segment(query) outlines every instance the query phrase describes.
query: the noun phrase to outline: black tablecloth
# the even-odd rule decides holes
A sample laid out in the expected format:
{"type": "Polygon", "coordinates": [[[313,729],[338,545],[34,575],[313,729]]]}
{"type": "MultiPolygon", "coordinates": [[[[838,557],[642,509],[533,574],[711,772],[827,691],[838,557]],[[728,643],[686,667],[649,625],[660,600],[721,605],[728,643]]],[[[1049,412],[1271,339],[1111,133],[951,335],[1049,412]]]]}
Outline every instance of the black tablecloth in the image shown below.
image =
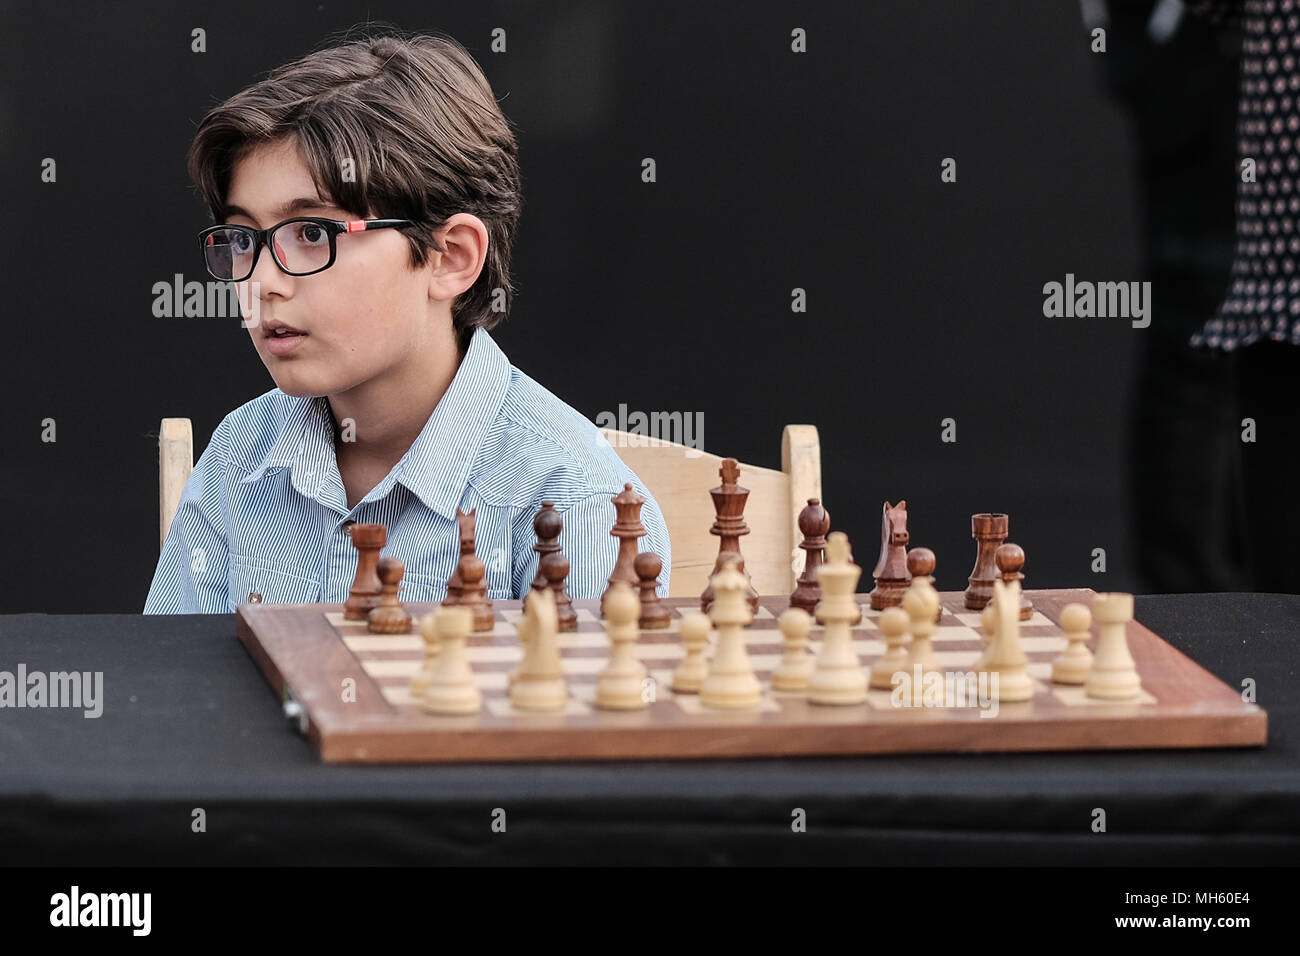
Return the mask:
{"type": "Polygon", "coordinates": [[[1137,618],[1235,688],[1250,677],[1269,716],[1269,744],[1263,749],[914,756],[610,763],[347,767],[325,766],[284,718],[280,704],[234,635],[234,616],[16,615],[0,617],[0,671],[104,671],[103,716],[89,720],[76,710],[0,709],[0,852],[8,863],[513,863],[517,862],[979,864],[1028,863],[1219,864],[1296,863],[1300,853],[1300,596],[1221,594],[1139,597],[1137,618]],[[798,808],[806,814],[806,833],[791,828],[798,808]],[[1105,810],[1105,832],[1094,832],[1095,808],[1105,810]],[[201,807],[207,831],[192,826],[201,807]]]}

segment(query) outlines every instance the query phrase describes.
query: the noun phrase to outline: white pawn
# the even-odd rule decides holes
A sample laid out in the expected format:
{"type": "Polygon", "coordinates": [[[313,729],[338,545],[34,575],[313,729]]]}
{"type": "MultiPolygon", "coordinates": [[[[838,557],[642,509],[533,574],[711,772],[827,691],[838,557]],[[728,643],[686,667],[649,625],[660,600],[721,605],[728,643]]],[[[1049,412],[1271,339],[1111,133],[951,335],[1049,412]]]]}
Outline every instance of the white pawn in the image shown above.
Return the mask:
{"type": "Polygon", "coordinates": [[[862,569],[851,561],[848,538],[843,532],[834,532],[828,537],[826,549],[827,561],[817,569],[823,597],[817,609],[818,619],[824,622],[823,642],[809,681],[808,698],[810,703],[830,705],[852,705],[864,702],[867,697],[867,677],[853,648],[851,626],[861,613],[853,597],[862,569]]]}
{"type": "Polygon", "coordinates": [[[880,689],[891,689],[893,685],[893,675],[900,670],[906,672],[909,664],[908,637],[909,616],[902,608],[892,607],[884,610],[878,621],[878,626],[886,645],[886,651],[872,666],[870,676],[870,687],[880,689]]]}
{"type": "Polygon", "coordinates": [[[682,615],[680,629],[685,656],[674,671],[671,688],[676,693],[697,693],[703,680],[708,674],[708,664],[704,657],[704,652],[709,644],[713,624],[707,615],[698,610],[682,615]]]}
{"type": "Polygon", "coordinates": [[[1064,684],[1084,684],[1094,658],[1086,643],[1090,636],[1091,613],[1085,605],[1071,602],[1062,609],[1060,624],[1065,631],[1068,642],[1066,647],[1054,661],[1052,667],[1052,681],[1064,684]]]}
{"type": "Polygon", "coordinates": [[[529,636],[524,659],[510,688],[510,699],[513,706],[520,709],[549,711],[563,710],[568,702],[558,645],[558,622],[554,593],[548,588],[536,591],[529,591],[524,600],[525,620],[530,622],[527,629],[529,636]]]}
{"type": "Polygon", "coordinates": [[[977,673],[985,669],[985,665],[990,657],[994,653],[997,636],[997,610],[991,601],[985,607],[981,615],[982,635],[984,648],[980,656],[977,660],[974,668],[977,673]]]}
{"type": "Polygon", "coordinates": [[[805,690],[814,665],[814,660],[807,652],[808,637],[813,621],[807,611],[797,607],[790,607],[779,617],[778,624],[784,639],[785,652],[782,660],[772,674],[771,683],[773,690],[790,691],[805,690]]]}
{"type": "Polygon", "coordinates": [[[939,670],[931,639],[938,626],[936,619],[941,607],[937,592],[926,580],[915,582],[904,594],[902,608],[908,616],[911,635],[907,665],[908,671],[915,675],[915,668],[920,665],[920,678],[939,670]]]}
{"type": "Polygon", "coordinates": [[[1140,696],[1141,686],[1134,661],[1128,649],[1126,633],[1127,625],[1134,617],[1134,599],[1131,593],[1097,593],[1093,603],[1093,614],[1100,626],[1097,650],[1085,682],[1085,692],[1088,697],[1104,699],[1130,699],[1140,696]]]}
{"type": "Polygon", "coordinates": [[[749,659],[746,647],[745,629],[752,621],[753,615],[746,597],[748,579],[739,572],[735,561],[727,560],[721,570],[710,578],[714,593],[714,601],[710,615],[718,634],[715,654],[699,690],[699,701],[705,707],[734,709],[754,707],[761,702],[762,691],[749,659]]]}
{"type": "Polygon", "coordinates": [[[603,625],[611,642],[611,653],[605,668],[598,674],[596,682],[595,706],[602,709],[621,710],[634,710],[649,707],[649,701],[643,693],[646,669],[636,655],[636,645],[639,635],[638,619],[641,606],[637,594],[626,581],[617,581],[605,592],[603,625]]]}
{"type": "Polygon", "coordinates": [[[473,619],[470,608],[461,606],[439,607],[434,613],[435,625],[440,647],[423,699],[425,709],[432,714],[450,715],[475,714],[482,708],[482,698],[466,655],[465,642],[471,630],[473,619]]]}
{"type": "Polygon", "coordinates": [[[992,604],[995,608],[993,618],[995,635],[977,667],[977,673],[987,673],[991,688],[993,683],[992,675],[997,674],[995,697],[999,702],[1019,702],[1031,700],[1033,696],[1033,683],[1027,672],[1028,658],[1023,649],[1020,636],[1020,583],[1014,580],[1010,585],[995,579],[992,604]]]}
{"type": "Polygon", "coordinates": [[[418,699],[423,697],[427,689],[436,658],[439,652],[439,640],[433,614],[425,614],[421,619],[419,625],[419,631],[424,643],[424,657],[420,668],[412,679],[410,687],[412,696],[418,699]]]}
{"type": "Polygon", "coordinates": [[[526,597],[525,600],[525,613],[517,625],[516,630],[522,652],[520,660],[507,676],[507,688],[512,688],[523,668],[524,663],[528,656],[535,619],[526,613],[526,597]]]}

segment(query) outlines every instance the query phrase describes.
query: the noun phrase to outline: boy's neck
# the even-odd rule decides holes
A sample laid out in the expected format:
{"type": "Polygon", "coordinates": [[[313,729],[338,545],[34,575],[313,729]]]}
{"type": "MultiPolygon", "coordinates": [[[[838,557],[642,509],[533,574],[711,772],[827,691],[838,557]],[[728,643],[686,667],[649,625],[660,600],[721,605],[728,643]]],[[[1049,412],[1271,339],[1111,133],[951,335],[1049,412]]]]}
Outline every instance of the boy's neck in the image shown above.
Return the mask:
{"type": "Polygon", "coordinates": [[[328,398],[335,422],[336,457],[339,461],[366,462],[385,465],[387,471],[409,450],[448,389],[464,357],[453,334],[449,348],[432,348],[411,355],[408,361],[389,370],[385,375],[328,398]],[[350,431],[353,440],[344,440],[350,431]]]}

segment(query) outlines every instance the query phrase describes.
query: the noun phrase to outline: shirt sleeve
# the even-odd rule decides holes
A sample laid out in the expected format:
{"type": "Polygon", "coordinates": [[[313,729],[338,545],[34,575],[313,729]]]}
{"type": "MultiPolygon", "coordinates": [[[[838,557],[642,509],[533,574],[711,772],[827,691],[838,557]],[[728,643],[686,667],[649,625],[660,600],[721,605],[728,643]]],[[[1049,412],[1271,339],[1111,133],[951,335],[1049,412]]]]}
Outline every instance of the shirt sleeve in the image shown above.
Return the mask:
{"type": "MultiPolygon", "coordinates": [[[[617,558],[619,541],[610,532],[616,520],[616,510],[611,500],[617,492],[600,492],[581,499],[559,511],[563,524],[559,540],[563,554],[570,560],[570,573],[566,581],[566,591],[572,600],[597,599],[603,594],[617,558]]],[[[662,597],[668,597],[671,568],[671,553],[669,536],[660,508],[655,500],[639,482],[633,482],[635,490],[647,499],[641,510],[641,521],[648,534],[638,539],[638,552],[652,551],[664,561],[657,592],[662,597]]],[[[537,572],[538,554],[531,549],[537,538],[531,529],[532,514],[528,518],[527,534],[516,552],[514,589],[516,597],[523,598],[537,572]]]]}
{"type": "Polygon", "coordinates": [[[142,614],[230,613],[228,598],[228,548],[222,485],[226,459],[223,421],[200,457],[183,490],[177,511],[169,529],[142,614]]]}

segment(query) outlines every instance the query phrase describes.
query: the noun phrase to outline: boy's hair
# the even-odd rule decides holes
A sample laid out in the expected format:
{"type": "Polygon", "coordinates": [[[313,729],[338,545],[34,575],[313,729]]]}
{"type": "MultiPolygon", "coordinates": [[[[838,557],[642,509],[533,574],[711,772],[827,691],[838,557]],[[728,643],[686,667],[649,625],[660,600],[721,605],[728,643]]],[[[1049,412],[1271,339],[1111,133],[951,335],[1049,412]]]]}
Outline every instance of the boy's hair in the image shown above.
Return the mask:
{"type": "Polygon", "coordinates": [[[255,147],[293,138],[320,193],[341,208],[365,217],[408,218],[418,225],[401,228],[410,245],[412,267],[422,266],[437,246],[430,233],[458,211],[473,214],[485,222],[489,244],[483,269],[473,286],[457,297],[451,312],[462,350],[477,327],[492,328],[508,313],[513,291],[509,275],[510,253],[522,204],[516,140],[478,64],[457,41],[444,35],[412,35],[386,28],[384,32],[320,49],[282,67],[210,111],[200,124],[187,158],[188,171],[217,223],[223,221],[234,164],[255,147]],[[345,181],[344,160],[352,159],[354,181],[345,181]],[[492,310],[495,289],[502,290],[497,311],[492,310]]]}

